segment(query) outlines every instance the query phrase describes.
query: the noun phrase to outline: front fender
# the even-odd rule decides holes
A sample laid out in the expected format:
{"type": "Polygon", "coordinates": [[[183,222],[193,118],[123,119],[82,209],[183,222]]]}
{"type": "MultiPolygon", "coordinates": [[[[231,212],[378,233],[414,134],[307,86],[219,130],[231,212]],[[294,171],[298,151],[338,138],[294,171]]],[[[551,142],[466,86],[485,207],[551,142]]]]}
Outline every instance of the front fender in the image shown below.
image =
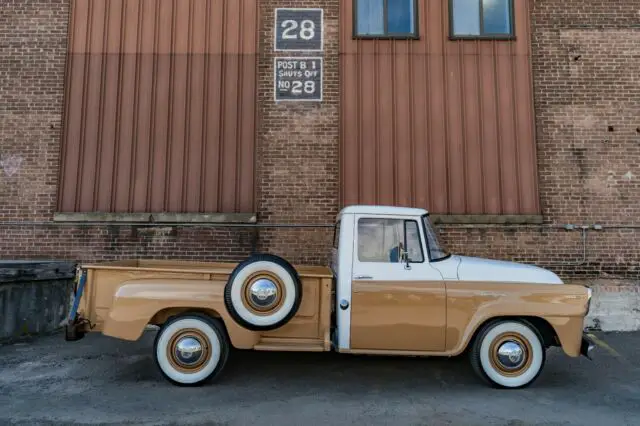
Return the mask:
{"type": "Polygon", "coordinates": [[[482,284],[456,283],[447,287],[447,351],[455,355],[462,353],[482,326],[493,319],[502,318],[538,318],[546,321],[556,333],[560,344],[565,353],[570,356],[579,356],[588,299],[587,290],[581,286],[559,285],[509,285],[488,283],[482,284]]]}
{"type": "Polygon", "coordinates": [[[169,282],[163,280],[146,279],[123,282],[116,291],[104,323],[103,334],[108,336],[131,341],[139,339],[145,328],[156,314],[166,310],[207,312],[218,317],[223,321],[230,339],[234,347],[245,349],[252,348],[259,339],[258,334],[240,327],[229,316],[224,303],[223,295],[225,283],[221,282],[200,280],[179,280],[173,279],[169,282]]]}

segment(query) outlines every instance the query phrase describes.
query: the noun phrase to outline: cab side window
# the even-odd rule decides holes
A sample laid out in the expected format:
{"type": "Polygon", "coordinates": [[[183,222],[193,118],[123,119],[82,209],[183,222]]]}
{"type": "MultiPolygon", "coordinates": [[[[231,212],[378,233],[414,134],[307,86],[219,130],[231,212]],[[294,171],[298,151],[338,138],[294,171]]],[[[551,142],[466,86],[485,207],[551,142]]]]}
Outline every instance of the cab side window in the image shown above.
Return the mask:
{"type": "Polygon", "coordinates": [[[395,263],[403,262],[407,255],[410,262],[424,262],[418,224],[414,221],[397,219],[363,218],[358,220],[358,258],[360,262],[395,263]]]}

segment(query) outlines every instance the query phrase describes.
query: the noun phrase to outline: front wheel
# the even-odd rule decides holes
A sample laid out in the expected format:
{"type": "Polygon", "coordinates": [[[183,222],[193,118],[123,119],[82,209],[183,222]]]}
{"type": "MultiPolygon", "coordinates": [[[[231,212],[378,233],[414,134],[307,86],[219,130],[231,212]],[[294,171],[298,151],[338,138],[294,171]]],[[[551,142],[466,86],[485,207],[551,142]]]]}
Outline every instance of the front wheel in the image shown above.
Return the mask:
{"type": "Polygon", "coordinates": [[[222,323],[217,319],[198,314],[189,314],[173,318],[163,325],[156,337],[154,344],[154,359],[164,378],[177,385],[184,386],[197,386],[213,380],[220,374],[226,363],[228,357],[230,344],[222,323]]]}
{"type": "Polygon", "coordinates": [[[494,387],[515,389],[527,387],[537,379],[541,372],[546,360],[546,352],[542,343],[543,339],[535,328],[523,322],[514,320],[504,320],[488,324],[480,331],[472,346],[470,353],[470,361],[476,373],[494,387]]]}

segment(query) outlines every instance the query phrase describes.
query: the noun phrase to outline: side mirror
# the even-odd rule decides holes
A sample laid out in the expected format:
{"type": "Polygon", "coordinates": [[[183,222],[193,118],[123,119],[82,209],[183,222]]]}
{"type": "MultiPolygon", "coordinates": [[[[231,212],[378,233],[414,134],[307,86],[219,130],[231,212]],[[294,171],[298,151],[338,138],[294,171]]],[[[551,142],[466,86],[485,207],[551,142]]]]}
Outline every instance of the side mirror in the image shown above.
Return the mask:
{"type": "Polygon", "coordinates": [[[411,269],[410,262],[409,252],[403,249],[401,249],[400,262],[402,262],[406,265],[404,266],[407,270],[411,269]]]}

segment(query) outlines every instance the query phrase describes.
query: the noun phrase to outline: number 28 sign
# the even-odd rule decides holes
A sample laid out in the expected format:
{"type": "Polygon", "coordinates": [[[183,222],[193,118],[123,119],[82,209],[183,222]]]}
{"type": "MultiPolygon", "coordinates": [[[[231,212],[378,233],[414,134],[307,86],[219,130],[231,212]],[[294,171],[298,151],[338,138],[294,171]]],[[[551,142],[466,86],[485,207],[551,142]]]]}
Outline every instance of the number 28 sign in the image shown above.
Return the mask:
{"type": "Polygon", "coordinates": [[[275,12],[275,51],[323,51],[323,9],[302,8],[278,8],[275,12]]]}
{"type": "Polygon", "coordinates": [[[275,78],[274,84],[275,98],[275,102],[284,101],[314,101],[321,102],[323,98],[323,89],[322,85],[323,77],[323,59],[320,57],[316,58],[308,57],[292,57],[288,58],[274,58],[275,78]]]}

